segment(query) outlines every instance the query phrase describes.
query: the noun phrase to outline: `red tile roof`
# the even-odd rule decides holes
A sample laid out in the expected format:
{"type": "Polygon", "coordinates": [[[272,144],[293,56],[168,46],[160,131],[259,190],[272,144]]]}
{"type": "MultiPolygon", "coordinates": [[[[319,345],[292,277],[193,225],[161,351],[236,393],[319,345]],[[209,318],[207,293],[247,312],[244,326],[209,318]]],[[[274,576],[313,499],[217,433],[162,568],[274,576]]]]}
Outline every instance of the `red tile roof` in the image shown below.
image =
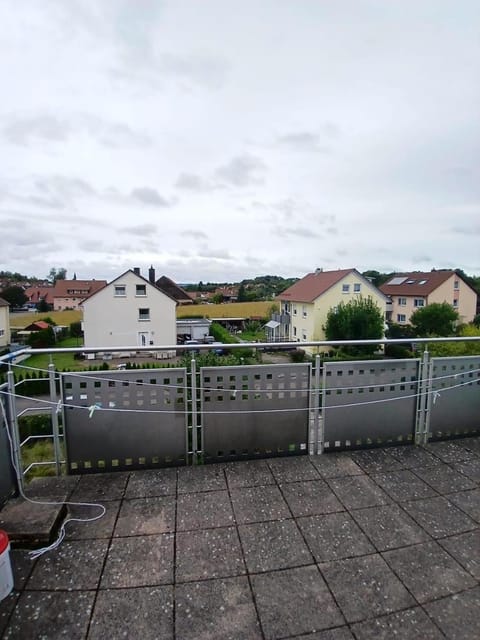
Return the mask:
{"type": "Polygon", "coordinates": [[[37,304],[42,300],[49,304],[53,304],[53,298],[54,286],[32,286],[25,289],[25,294],[28,298],[29,302],[37,304]]]}
{"type": "Polygon", "coordinates": [[[83,297],[86,298],[106,286],[107,282],[104,280],[80,280],[57,280],[54,287],[53,298],[83,297]]]}
{"type": "Polygon", "coordinates": [[[347,275],[357,271],[354,269],[343,269],[345,270],[325,271],[320,271],[308,274],[276,297],[283,301],[304,302],[311,303],[342,279],[347,275]]]}
{"type": "Polygon", "coordinates": [[[461,279],[453,270],[447,271],[413,272],[395,274],[385,283],[379,287],[384,294],[390,296],[427,296],[454,275],[456,278],[461,279]]]}

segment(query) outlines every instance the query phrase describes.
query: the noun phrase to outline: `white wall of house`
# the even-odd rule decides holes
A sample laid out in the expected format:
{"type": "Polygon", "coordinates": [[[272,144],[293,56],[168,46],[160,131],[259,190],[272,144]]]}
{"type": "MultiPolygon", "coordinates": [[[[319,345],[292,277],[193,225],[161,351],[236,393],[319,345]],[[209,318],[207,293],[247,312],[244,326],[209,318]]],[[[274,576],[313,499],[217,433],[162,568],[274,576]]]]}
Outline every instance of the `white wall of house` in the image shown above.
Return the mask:
{"type": "Polygon", "coordinates": [[[1,306],[0,308],[0,348],[3,348],[10,344],[11,338],[9,318],[9,305],[1,306]]]}
{"type": "Polygon", "coordinates": [[[84,343],[86,347],[108,347],[162,345],[176,345],[176,302],[159,290],[152,284],[131,271],[127,272],[83,302],[83,313],[84,343]]]}

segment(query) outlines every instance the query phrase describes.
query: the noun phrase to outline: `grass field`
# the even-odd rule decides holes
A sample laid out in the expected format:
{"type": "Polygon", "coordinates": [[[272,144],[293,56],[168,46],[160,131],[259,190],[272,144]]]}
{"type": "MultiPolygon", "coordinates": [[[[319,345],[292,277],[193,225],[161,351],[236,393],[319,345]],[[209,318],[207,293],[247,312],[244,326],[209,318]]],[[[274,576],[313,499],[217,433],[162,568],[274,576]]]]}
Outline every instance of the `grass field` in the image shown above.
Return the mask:
{"type": "Polygon", "coordinates": [[[83,317],[82,311],[70,310],[72,311],[53,311],[42,313],[10,313],[10,325],[12,329],[22,329],[32,323],[43,318],[48,317],[52,319],[58,326],[69,326],[71,323],[81,321],[83,317]]]}

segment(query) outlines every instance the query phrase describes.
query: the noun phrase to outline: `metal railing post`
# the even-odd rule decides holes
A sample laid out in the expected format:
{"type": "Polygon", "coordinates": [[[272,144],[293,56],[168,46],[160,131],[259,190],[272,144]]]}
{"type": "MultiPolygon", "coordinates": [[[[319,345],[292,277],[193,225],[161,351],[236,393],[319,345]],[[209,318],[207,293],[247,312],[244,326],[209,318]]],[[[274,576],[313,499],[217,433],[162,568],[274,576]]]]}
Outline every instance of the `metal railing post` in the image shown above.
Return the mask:
{"type": "Polygon", "coordinates": [[[20,436],[17,416],[16,403],[16,399],[15,380],[13,372],[10,368],[7,374],[7,378],[9,406],[9,414],[10,426],[6,425],[11,437],[13,449],[12,452],[12,456],[14,463],[17,482],[19,490],[22,494],[24,488],[23,467],[20,448],[20,436]]]}
{"type": "Polygon", "coordinates": [[[197,465],[198,440],[198,436],[197,432],[198,424],[197,399],[197,384],[196,375],[197,377],[196,360],[193,354],[191,361],[191,404],[192,426],[192,464],[197,465]]]}
{"type": "Polygon", "coordinates": [[[321,424],[320,411],[320,383],[321,361],[320,353],[315,356],[313,383],[313,438],[314,442],[312,444],[310,453],[317,454],[323,453],[323,429],[321,424]]]}
{"type": "Polygon", "coordinates": [[[427,419],[429,408],[430,390],[429,377],[430,362],[428,349],[425,349],[422,359],[419,366],[419,374],[417,404],[415,427],[415,438],[414,440],[416,445],[425,445],[428,432],[427,419]]]}
{"type": "Polygon", "coordinates": [[[428,351],[428,344],[424,355],[426,354],[427,365],[426,372],[426,397],[425,416],[424,423],[423,440],[422,444],[427,444],[430,436],[430,428],[432,404],[434,394],[432,393],[433,385],[433,362],[428,351]]]}
{"type": "Polygon", "coordinates": [[[55,365],[51,362],[48,366],[50,400],[52,404],[51,413],[52,429],[55,460],[56,474],[58,477],[61,473],[61,455],[59,431],[59,427],[57,405],[58,400],[57,399],[55,373],[55,365]]]}

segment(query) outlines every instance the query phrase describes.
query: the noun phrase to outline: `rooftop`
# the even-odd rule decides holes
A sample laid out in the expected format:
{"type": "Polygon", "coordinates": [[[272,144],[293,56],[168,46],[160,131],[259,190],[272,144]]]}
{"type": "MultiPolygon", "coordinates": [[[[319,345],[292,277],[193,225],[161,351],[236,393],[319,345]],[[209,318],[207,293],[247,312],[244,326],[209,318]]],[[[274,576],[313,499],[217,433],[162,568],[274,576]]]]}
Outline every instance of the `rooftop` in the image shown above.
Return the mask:
{"type": "MultiPolygon", "coordinates": [[[[15,548],[11,553],[15,577],[15,591],[0,604],[0,637],[5,638],[68,638],[242,639],[363,640],[376,638],[477,640],[480,636],[480,437],[429,443],[424,447],[410,445],[309,456],[278,458],[156,470],[84,475],[37,481],[30,485],[32,494],[56,497],[60,481],[73,501],[101,502],[107,509],[105,517],[89,524],[69,523],[62,546],[32,562],[25,549],[15,548]]],[[[97,515],[93,509],[70,507],[72,515],[97,515]]]]}

